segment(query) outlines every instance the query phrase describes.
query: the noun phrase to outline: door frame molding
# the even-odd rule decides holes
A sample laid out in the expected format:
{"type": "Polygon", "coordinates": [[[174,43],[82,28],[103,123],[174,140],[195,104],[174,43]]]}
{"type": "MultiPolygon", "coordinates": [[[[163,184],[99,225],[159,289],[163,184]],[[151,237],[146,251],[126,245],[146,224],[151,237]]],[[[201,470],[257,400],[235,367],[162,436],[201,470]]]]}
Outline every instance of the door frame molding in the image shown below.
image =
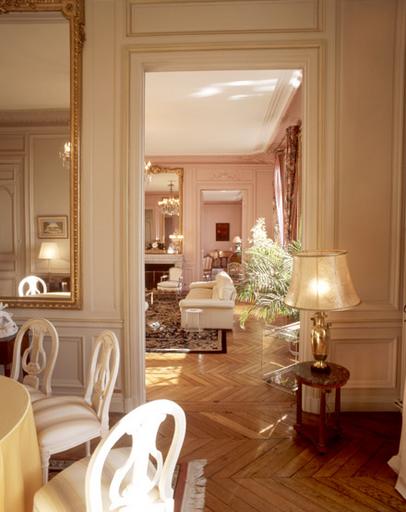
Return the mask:
{"type": "MultiPolygon", "coordinates": [[[[146,72],[159,71],[194,71],[224,69],[268,69],[303,68],[302,179],[303,248],[321,248],[329,245],[334,238],[334,199],[335,111],[335,90],[329,92],[327,106],[327,84],[332,82],[335,73],[334,62],[327,66],[325,55],[327,50],[323,41],[303,41],[294,43],[226,44],[222,43],[212,44],[142,47],[124,49],[125,74],[128,78],[127,87],[127,103],[125,111],[123,164],[127,170],[123,185],[123,240],[125,260],[123,265],[124,301],[124,365],[125,407],[127,411],[145,401],[144,255],[144,236],[143,232],[144,210],[143,162],[144,158],[144,76],[146,72]],[[327,107],[329,111],[329,123],[325,122],[327,107]]],[[[310,356],[310,343],[301,343],[301,360],[310,356]]],[[[305,313],[301,337],[307,340],[310,324],[305,313]]]]}

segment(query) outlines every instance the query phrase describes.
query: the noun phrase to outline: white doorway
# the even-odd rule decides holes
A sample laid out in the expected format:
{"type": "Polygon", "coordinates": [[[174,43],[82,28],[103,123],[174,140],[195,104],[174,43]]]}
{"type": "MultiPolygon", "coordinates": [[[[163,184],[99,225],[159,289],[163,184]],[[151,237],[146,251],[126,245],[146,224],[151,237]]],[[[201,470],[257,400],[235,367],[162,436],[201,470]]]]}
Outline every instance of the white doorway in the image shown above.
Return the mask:
{"type": "MultiPolygon", "coordinates": [[[[129,192],[128,217],[129,248],[128,271],[129,281],[128,306],[129,314],[126,323],[128,334],[128,351],[130,370],[129,375],[132,400],[134,405],[145,399],[144,369],[144,337],[143,314],[144,305],[143,282],[143,250],[144,242],[138,228],[143,225],[143,171],[144,151],[143,145],[144,135],[143,117],[144,107],[144,74],[149,71],[166,71],[206,69],[247,69],[247,62],[252,69],[287,68],[302,68],[307,82],[304,95],[305,115],[303,122],[303,225],[304,245],[316,245],[321,235],[318,219],[320,217],[319,190],[325,185],[324,181],[319,182],[319,188],[310,186],[318,180],[320,164],[320,154],[317,148],[323,145],[325,135],[319,124],[324,117],[319,113],[323,106],[318,102],[320,85],[325,85],[318,71],[320,55],[318,46],[310,48],[294,49],[261,49],[243,50],[235,48],[205,52],[174,52],[132,53],[130,61],[130,119],[128,177],[129,192]]],[[[186,193],[195,193],[186,186],[186,193]]]]}

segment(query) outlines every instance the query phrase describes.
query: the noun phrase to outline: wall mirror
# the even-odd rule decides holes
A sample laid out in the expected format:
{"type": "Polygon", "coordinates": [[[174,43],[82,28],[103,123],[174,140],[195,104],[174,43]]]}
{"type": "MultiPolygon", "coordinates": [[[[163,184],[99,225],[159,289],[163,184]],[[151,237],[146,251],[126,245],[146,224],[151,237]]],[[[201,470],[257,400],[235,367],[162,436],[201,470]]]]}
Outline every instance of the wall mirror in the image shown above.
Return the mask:
{"type": "Polygon", "coordinates": [[[157,166],[147,166],[145,170],[145,250],[146,254],[181,254],[183,251],[183,217],[182,213],[183,205],[183,168],[169,168],[157,166]]]}
{"type": "Polygon", "coordinates": [[[0,300],[13,307],[80,309],[81,305],[80,260],[80,204],[79,189],[80,167],[81,79],[82,50],[84,39],[84,0],[31,0],[27,2],[0,2],[0,44],[5,50],[0,56],[0,185],[0,300]]]}

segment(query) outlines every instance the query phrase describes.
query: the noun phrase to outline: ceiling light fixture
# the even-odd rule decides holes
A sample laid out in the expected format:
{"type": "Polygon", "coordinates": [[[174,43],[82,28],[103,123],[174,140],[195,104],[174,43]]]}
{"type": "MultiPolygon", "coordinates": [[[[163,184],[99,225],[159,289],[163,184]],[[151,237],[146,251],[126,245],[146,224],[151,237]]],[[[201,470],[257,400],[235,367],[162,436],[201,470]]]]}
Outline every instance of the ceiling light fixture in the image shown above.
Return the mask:
{"type": "Polygon", "coordinates": [[[209,86],[210,87],[206,87],[202,88],[198,91],[192,94],[193,97],[208,97],[216,95],[222,93],[221,89],[217,87],[209,86]]]}
{"type": "Polygon", "coordinates": [[[167,216],[179,216],[180,208],[180,202],[179,198],[175,198],[173,195],[174,182],[172,180],[169,182],[170,196],[165,198],[157,202],[163,214],[167,216]]]}
{"type": "Polygon", "coordinates": [[[254,95],[242,94],[238,94],[240,95],[234,95],[229,97],[230,100],[235,101],[236,101],[247,98],[254,95]]]}

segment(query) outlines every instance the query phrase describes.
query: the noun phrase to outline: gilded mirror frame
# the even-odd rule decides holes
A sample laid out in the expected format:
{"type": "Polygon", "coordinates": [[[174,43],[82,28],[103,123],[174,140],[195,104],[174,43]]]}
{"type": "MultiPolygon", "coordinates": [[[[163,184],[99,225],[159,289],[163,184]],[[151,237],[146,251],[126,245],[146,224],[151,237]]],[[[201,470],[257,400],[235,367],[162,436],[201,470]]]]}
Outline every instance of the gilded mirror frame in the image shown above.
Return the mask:
{"type": "MultiPolygon", "coordinates": [[[[156,165],[152,165],[147,172],[150,174],[162,174],[166,173],[170,174],[174,174],[178,177],[179,183],[179,189],[178,193],[180,202],[179,223],[179,233],[183,235],[183,184],[184,168],[177,168],[163,167],[156,165]]],[[[180,254],[183,254],[183,244],[182,242],[180,254]]]]}
{"type": "Polygon", "coordinates": [[[71,143],[70,178],[70,215],[69,224],[70,240],[71,284],[70,288],[71,294],[70,298],[38,298],[38,296],[26,297],[1,297],[2,301],[6,302],[10,307],[17,308],[75,309],[81,309],[81,270],[80,265],[81,261],[80,224],[80,154],[81,124],[82,72],[82,52],[85,39],[84,30],[84,0],[0,0],[0,15],[6,15],[10,13],[26,13],[59,12],[69,21],[70,47],[70,139],[71,143]]]}

